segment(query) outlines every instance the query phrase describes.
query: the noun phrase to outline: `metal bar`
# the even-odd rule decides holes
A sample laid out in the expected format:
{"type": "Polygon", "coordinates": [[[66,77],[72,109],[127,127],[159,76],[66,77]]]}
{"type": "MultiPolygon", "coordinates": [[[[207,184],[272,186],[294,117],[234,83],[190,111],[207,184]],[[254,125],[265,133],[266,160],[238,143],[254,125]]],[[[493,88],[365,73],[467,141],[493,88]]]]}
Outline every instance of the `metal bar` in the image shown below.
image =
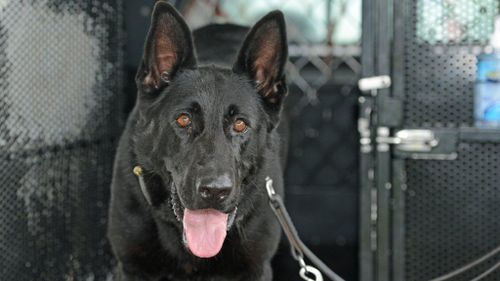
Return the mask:
{"type": "Polygon", "coordinates": [[[401,281],[405,281],[405,213],[405,192],[406,188],[405,169],[405,160],[396,159],[392,161],[393,181],[393,194],[394,204],[392,210],[393,215],[392,234],[392,246],[393,250],[392,263],[393,280],[401,281]]]}
{"type": "Polygon", "coordinates": [[[360,120],[358,126],[361,135],[360,152],[360,234],[360,251],[359,255],[360,267],[360,281],[372,281],[374,277],[373,267],[374,263],[373,248],[376,244],[372,243],[372,233],[375,234],[372,225],[372,201],[373,179],[374,159],[372,143],[373,134],[372,129],[370,118],[372,113],[373,99],[368,97],[360,97],[360,120]]]}
{"type": "MultiPolygon", "coordinates": [[[[391,182],[390,174],[391,164],[391,158],[389,144],[378,144],[376,155],[376,168],[377,208],[377,227],[376,280],[381,281],[390,280],[390,212],[391,182]]],[[[392,31],[391,12],[392,8],[391,4],[391,0],[376,0],[377,5],[375,9],[377,11],[376,32],[376,75],[390,75],[391,42],[392,38],[391,31],[392,31]]],[[[390,93],[389,89],[382,89],[378,91],[377,100],[377,109],[383,108],[382,99],[383,96],[387,97],[390,93]]],[[[376,126],[380,126],[383,121],[380,114],[377,113],[376,126]]]]}
{"type": "MultiPolygon", "coordinates": [[[[389,230],[390,224],[390,216],[389,205],[391,193],[390,172],[390,163],[391,159],[389,145],[387,144],[378,144],[376,155],[376,174],[375,172],[377,195],[377,246],[376,261],[376,281],[383,281],[390,280],[390,265],[389,261],[390,255],[390,234],[389,230]]],[[[391,37],[390,33],[389,9],[390,11],[389,0],[377,0],[375,10],[377,11],[376,30],[376,75],[390,75],[390,43],[391,37]]],[[[376,105],[377,109],[383,108],[382,103],[382,97],[389,95],[389,89],[382,89],[378,91],[376,105]]],[[[376,127],[380,126],[382,122],[379,112],[377,111],[376,127]]]]}
{"type": "Polygon", "coordinates": [[[398,1],[394,1],[393,13],[394,37],[393,41],[392,60],[392,68],[393,66],[391,77],[393,83],[392,86],[392,97],[403,99],[404,97],[404,51],[405,29],[404,29],[406,13],[405,6],[406,1],[400,0],[398,1]]]}
{"type": "MultiPolygon", "coordinates": [[[[390,19],[392,7],[389,5],[391,0],[378,0],[374,2],[377,3],[376,9],[378,13],[376,20],[376,28],[375,33],[377,38],[375,42],[376,50],[376,66],[375,70],[377,76],[384,75],[390,75],[390,63],[391,59],[390,55],[391,49],[391,42],[392,38],[391,34],[392,26],[390,19]]],[[[378,94],[388,94],[390,90],[381,90],[378,94]]]]}
{"type": "Polygon", "coordinates": [[[500,142],[500,129],[496,128],[478,128],[468,127],[466,128],[460,128],[459,131],[459,139],[470,142],[500,142]]]}
{"type": "Polygon", "coordinates": [[[327,33],[326,44],[328,45],[332,45],[333,40],[332,37],[334,30],[332,30],[333,28],[332,17],[331,13],[332,7],[332,0],[327,0],[326,19],[326,27],[327,33]]]}
{"type": "MultiPolygon", "coordinates": [[[[369,176],[370,170],[373,165],[373,157],[372,153],[361,153],[360,154],[360,182],[361,186],[360,195],[361,202],[360,219],[360,281],[372,281],[374,277],[374,258],[372,250],[371,235],[372,230],[371,221],[371,188],[369,176]]],[[[374,2],[371,0],[364,0],[362,8],[362,70],[362,77],[374,76],[374,33],[373,29],[374,25],[374,2]]],[[[363,107],[359,110],[363,112],[363,107]]]]}
{"type": "Polygon", "coordinates": [[[375,44],[375,32],[374,28],[375,24],[375,16],[376,12],[374,11],[375,3],[373,0],[363,0],[362,13],[362,43],[361,41],[362,49],[362,76],[365,77],[374,76],[375,74],[374,62],[375,58],[374,50],[375,44]]]}
{"type": "Polygon", "coordinates": [[[391,160],[390,149],[390,145],[382,143],[377,145],[376,160],[376,178],[377,200],[377,238],[376,269],[377,281],[390,280],[390,232],[390,207],[389,209],[392,185],[390,178],[390,166],[391,160]]]}
{"type": "MultiPolygon", "coordinates": [[[[374,281],[374,257],[372,248],[377,245],[372,245],[372,240],[371,236],[372,232],[371,204],[372,200],[372,180],[370,175],[373,175],[374,156],[372,150],[365,152],[361,151],[360,156],[360,256],[359,260],[360,266],[360,281],[374,281]]],[[[363,0],[362,5],[362,38],[361,43],[362,47],[361,51],[362,55],[361,59],[362,63],[362,77],[375,76],[375,29],[375,2],[372,0],[363,0]]],[[[360,112],[364,112],[369,105],[365,103],[360,109],[360,112]]],[[[369,127],[372,128],[372,124],[368,124],[369,127]]]]}

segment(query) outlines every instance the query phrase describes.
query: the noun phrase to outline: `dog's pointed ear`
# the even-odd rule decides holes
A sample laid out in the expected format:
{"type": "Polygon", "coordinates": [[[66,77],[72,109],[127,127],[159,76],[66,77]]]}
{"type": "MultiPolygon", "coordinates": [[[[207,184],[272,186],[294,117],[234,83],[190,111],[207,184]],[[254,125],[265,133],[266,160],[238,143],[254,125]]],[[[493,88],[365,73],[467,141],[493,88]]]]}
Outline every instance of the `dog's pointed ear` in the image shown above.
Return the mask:
{"type": "Polygon", "coordinates": [[[145,43],[143,58],[136,77],[136,82],[139,90],[145,93],[150,93],[158,90],[168,85],[175,75],[178,70],[182,68],[196,68],[196,59],[194,47],[190,29],[180,14],[169,4],[163,1],[158,1],[155,5],[153,10],[150,28],[145,43]]]}
{"type": "Polygon", "coordinates": [[[246,74],[255,84],[259,93],[263,99],[266,107],[274,121],[278,121],[282,102],[287,92],[285,77],[285,66],[288,59],[288,53],[285,20],[283,13],[279,11],[272,11],[255,24],[248,34],[238,54],[236,62],[233,67],[233,71],[240,74],[246,74]]]}

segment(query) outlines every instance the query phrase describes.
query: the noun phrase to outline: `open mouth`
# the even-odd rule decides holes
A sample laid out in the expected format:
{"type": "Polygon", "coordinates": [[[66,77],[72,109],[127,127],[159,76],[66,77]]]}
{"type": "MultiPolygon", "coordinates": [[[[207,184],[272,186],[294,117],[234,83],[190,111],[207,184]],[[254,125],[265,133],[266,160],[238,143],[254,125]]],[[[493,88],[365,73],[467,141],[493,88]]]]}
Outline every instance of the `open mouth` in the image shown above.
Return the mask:
{"type": "Polygon", "coordinates": [[[213,209],[209,209],[191,210],[183,207],[177,194],[175,186],[172,184],[171,193],[171,205],[174,213],[178,221],[182,222],[183,228],[183,241],[185,245],[193,255],[202,258],[210,258],[217,255],[221,250],[227,234],[234,223],[237,211],[237,206],[231,212],[226,213],[213,209]]]}

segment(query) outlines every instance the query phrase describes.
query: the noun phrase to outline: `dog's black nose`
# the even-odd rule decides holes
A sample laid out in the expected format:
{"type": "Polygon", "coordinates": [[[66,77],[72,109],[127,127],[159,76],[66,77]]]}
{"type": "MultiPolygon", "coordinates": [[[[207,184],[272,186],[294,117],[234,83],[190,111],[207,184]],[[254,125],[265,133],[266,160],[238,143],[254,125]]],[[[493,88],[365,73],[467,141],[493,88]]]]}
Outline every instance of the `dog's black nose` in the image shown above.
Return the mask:
{"type": "Polygon", "coordinates": [[[228,175],[224,174],[215,178],[207,178],[201,179],[198,183],[197,189],[201,197],[207,200],[214,201],[221,201],[227,198],[230,194],[232,190],[233,186],[233,182],[228,175]]]}

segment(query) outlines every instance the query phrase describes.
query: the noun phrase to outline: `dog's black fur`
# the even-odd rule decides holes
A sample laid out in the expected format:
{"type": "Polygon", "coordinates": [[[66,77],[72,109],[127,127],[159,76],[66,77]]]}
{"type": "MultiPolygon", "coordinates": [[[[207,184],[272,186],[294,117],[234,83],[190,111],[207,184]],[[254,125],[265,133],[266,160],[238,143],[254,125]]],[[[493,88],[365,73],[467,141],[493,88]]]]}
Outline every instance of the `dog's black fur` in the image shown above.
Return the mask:
{"type": "Polygon", "coordinates": [[[283,122],[278,126],[282,104],[286,93],[284,67],[287,60],[287,50],[284,18],[281,12],[272,12],[260,20],[249,32],[240,50],[236,55],[237,39],[247,32],[243,27],[229,25],[204,28],[195,33],[197,49],[204,63],[229,64],[228,57],[236,58],[232,67],[212,65],[198,66],[190,30],[180,15],[167,3],[160,1],[155,6],[142,62],[136,77],[138,88],[137,104],[130,116],[118,148],[115,163],[108,231],[108,236],[118,262],[116,281],[141,280],[200,280],[231,280],[272,281],[270,261],[276,251],[280,237],[280,227],[268,205],[264,180],[266,176],[272,176],[277,193],[283,194],[283,174],[286,146],[283,122]],[[216,257],[205,259],[199,258],[190,253],[183,243],[183,227],[180,220],[185,207],[194,210],[208,208],[231,213],[237,207],[234,225],[229,229],[222,249],[216,257]],[[220,184],[216,179],[225,174],[225,185],[231,189],[224,200],[217,201],[204,200],[196,188],[205,181],[220,184]],[[144,167],[144,177],[152,205],[148,204],[132,171],[135,164],[144,167]],[[238,119],[244,120],[250,127],[240,134],[233,130],[233,122],[238,119]],[[190,126],[182,128],[175,121],[180,114],[185,114],[192,119],[190,126]]]}

